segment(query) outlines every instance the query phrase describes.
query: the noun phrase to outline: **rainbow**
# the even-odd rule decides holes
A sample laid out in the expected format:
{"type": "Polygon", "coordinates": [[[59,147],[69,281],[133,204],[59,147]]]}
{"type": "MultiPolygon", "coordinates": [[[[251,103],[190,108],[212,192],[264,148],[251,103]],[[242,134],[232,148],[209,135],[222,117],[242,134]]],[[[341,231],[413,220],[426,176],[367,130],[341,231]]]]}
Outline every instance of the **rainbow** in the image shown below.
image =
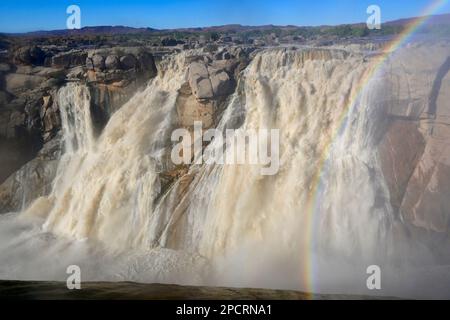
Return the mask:
{"type": "Polygon", "coordinates": [[[314,265],[313,248],[315,236],[314,232],[317,214],[318,205],[320,204],[320,182],[325,172],[326,163],[329,157],[331,148],[339,135],[346,126],[346,120],[359,99],[364,89],[372,78],[376,76],[384,62],[416,32],[427,20],[450,0],[434,0],[430,5],[425,8],[418,18],[412,20],[400,34],[387,44],[379,56],[378,55],[365,72],[356,88],[347,100],[340,116],[339,116],[337,129],[330,135],[330,139],[325,145],[320,156],[317,168],[312,180],[312,184],[306,205],[307,219],[307,225],[305,237],[305,251],[306,255],[305,264],[303,270],[302,278],[306,286],[306,291],[312,294],[314,291],[314,265]]]}

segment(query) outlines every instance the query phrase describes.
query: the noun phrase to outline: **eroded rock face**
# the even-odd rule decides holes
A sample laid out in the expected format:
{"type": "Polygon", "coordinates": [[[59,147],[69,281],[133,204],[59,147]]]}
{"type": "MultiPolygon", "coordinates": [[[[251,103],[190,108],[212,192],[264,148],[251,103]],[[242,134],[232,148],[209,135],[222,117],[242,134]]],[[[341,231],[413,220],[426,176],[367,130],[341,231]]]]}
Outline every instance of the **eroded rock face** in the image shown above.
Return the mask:
{"type": "Polygon", "coordinates": [[[51,61],[51,65],[54,67],[65,68],[73,67],[81,65],[85,63],[87,57],[87,53],[83,51],[79,50],[72,50],[72,51],[60,53],[52,57],[51,61]]]}
{"type": "Polygon", "coordinates": [[[189,127],[193,126],[195,121],[201,121],[205,129],[209,128],[213,126],[214,122],[214,115],[215,109],[214,104],[210,101],[200,101],[193,95],[190,87],[187,82],[181,89],[177,101],[177,112],[179,120],[179,124],[183,127],[189,127]]]}
{"type": "Polygon", "coordinates": [[[415,168],[407,186],[400,210],[403,217],[415,226],[438,232],[448,232],[450,219],[450,147],[448,143],[432,139],[428,141],[422,157],[415,168]]]}
{"type": "MultiPolygon", "coordinates": [[[[3,136],[0,136],[0,150],[1,154],[0,161],[0,185],[14,172],[19,169],[25,163],[29,161],[35,157],[37,150],[34,149],[35,144],[34,137],[26,132],[27,131],[23,129],[18,129],[23,132],[16,138],[7,138],[3,136]]],[[[0,111],[0,117],[4,116],[0,111]]],[[[0,127],[2,124],[0,119],[0,121],[0,127]]]]}
{"type": "Polygon", "coordinates": [[[380,155],[380,159],[383,169],[385,179],[390,189],[391,204],[396,212],[400,209],[405,193],[413,172],[417,164],[423,153],[426,143],[424,138],[414,122],[406,121],[393,121],[388,127],[388,129],[379,148],[380,155]]]}
{"type": "Polygon", "coordinates": [[[116,54],[114,50],[95,50],[94,52],[90,52],[85,62],[86,71],[92,71],[96,74],[96,78],[92,72],[89,76],[91,81],[113,82],[125,79],[133,80],[136,78],[145,78],[147,79],[156,76],[157,71],[155,61],[153,56],[150,52],[144,51],[139,51],[135,53],[130,53],[116,54]]]}
{"type": "Polygon", "coordinates": [[[386,114],[390,123],[379,146],[380,159],[385,177],[390,193],[392,206],[406,222],[415,227],[436,232],[448,232],[450,228],[450,93],[450,44],[435,43],[431,46],[423,44],[404,49],[389,63],[390,70],[383,81],[388,81],[392,100],[386,114]]]}
{"type": "Polygon", "coordinates": [[[49,141],[57,134],[61,127],[61,120],[59,111],[59,107],[55,101],[57,93],[58,92],[54,91],[50,94],[42,96],[42,105],[40,114],[40,118],[42,119],[43,139],[45,143],[49,141]]]}
{"type": "Polygon", "coordinates": [[[0,213],[17,211],[28,206],[32,201],[41,196],[46,195],[51,191],[51,186],[56,174],[60,149],[59,147],[60,143],[59,139],[53,139],[51,142],[45,145],[35,158],[26,164],[7,179],[4,183],[0,185],[0,213]]]}
{"type": "Polygon", "coordinates": [[[40,76],[14,73],[6,75],[6,90],[10,93],[16,95],[24,91],[33,90],[39,87],[45,80],[45,78],[40,76]]]}
{"type": "Polygon", "coordinates": [[[142,71],[147,77],[152,78],[156,76],[157,74],[157,70],[155,60],[153,55],[147,52],[138,52],[137,57],[138,69],[142,71]]]}
{"type": "Polygon", "coordinates": [[[42,65],[44,62],[46,57],[45,53],[40,47],[36,46],[26,46],[18,48],[14,53],[13,58],[14,63],[18,64],[31,65],[31,64],[36,65],[42,65]]]}
{"type": "MultiPolygon", "coordinates": [[[[194,55],[186,57],[187,77],[187,82],[182,85],[179,91],[176,103],[176,107],[178,119],[177,125],[188,130],[193,136],[195,122],[201,122],[202,128],[204,130],[215,127],[220,119],[220,115],[225,106],[228,96],[234,92],[239,75],[239,71],[245,68],[250,61],[249,57],[245,55],[238,59],[227,51],[221,51],[220,54],[214,52],[217,48],[211,51],[206,54],[194,55]],[[222,59],[226,52],[228,52],[227,60],[222,59]],[[240,65],[242,69],[238,70],[240,65]]],[[[194,177],[192,174],[187,174],[189,168],[186,165],[174,166],[171,162],[167,164],[167,170],[160,173],[160,179],[162,182],[162,189],[177,180],[179,183],[176,187],[176,192],[181,199],[188,188],[194,177]]],[[[202,146],[206,147],[207,143],[202,146]]]]}
{"type": "Polygon", "coordinates": [[[217,47],[206,50],[208,54],[204,56],[192,56],[188,71],[189,84],[193,94],[198,100],[216,100],[227,96],[233,92],[240,72],[250,63],[251,55],[255,48],[230,47],[217,52],[217,47]]]}
{"type": "Polygon", "coordinates": [[[55,138],[61,128],[61,123],[57,95],[58,90],[68,81],[79,81],[88,83],[93,99],[94,111],[98,111],[95,116],[99,128],[103,127],[107,117],[129,99],[136,91],[157,73],[155,61],[152,54],[140,48],[129,49],[134,53],[122,53],[131,63],[132,67],[127,70],[123,70],[118,56],[114,54],[114,49],[100,51],[96,50],[67,50],[67,48],[41,48],[34,46],[18,47],[6,61],[1,60],[0,67],[0,154],[4,155],[0,158],[0,183],[27,162],[35,157],[44,144],[55,138]]]}
{"type": "Polygon", "coordinates": [[[197,99],[213,99],[230,94],[234,88],[232,79],[224,69],[220,69],[215,66],[199,61],[195,61],[190,64],[189,69],[189,83],[193,93],[197,99]]]}
{"type": "Polygon", "coordinates": [[[188,74],[188,82],[182,86],[177,102],[177,109],[180,125],[184,127],[191,128],[196,120],[202,122],[204,129],[210,128],[216,124],[218,115],[224,104],[228,96],[234,92],[239,77],[239,73],[247,66],[250,61],[249,54],[254,50],[247,50],[247,51],[230,48],[231,49],[223,49],[219,52],[207,52],[209,54],[188,56],[186,59],[188,74]],[[228,50],[232,51],[234,54],[230,53],[228,50]]]}

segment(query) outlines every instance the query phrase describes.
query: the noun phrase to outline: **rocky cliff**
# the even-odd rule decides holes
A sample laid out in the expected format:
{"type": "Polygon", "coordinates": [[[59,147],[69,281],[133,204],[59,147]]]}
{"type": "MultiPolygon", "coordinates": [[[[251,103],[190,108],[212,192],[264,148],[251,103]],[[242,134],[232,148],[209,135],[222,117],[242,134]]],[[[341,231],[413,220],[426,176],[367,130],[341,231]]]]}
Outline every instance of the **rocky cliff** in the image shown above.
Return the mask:
{"type": "MultiPolygon", "coordinates": [[[[284,287],[305,285],[305,279],[297,279],[298,270],[307,270],[304,256],[320,261],[317,272],[323,275],[324,290],[332,290],[326,276],[336,269],[356,287],[365,282],[353,276],[375,261],[384,267],[391,287],[408,292],[408,278],[424,281],[422,263],[438,266],[448,260],[445,250],[448,243],[448,157],[447,142],[449,42],[412,42],[388,57],[371,80],[362,82],[373,64],[379,62],[377,45],[367,52],[367,47],[312,48],[308,47],[258,49],[240,46],[222,48],[208,46],[201,50],[184,50],[159,59],[138,49],[77,51],[63,66],[45,66],[46,61],[64,61],[60,52],[50,60],[35,57],[38,50],[30,49],[28,59],[21,56],[14,61],[44,61],[44,66],[19,65],[5,76],[9,103],[30,92],[44,92],[34,77],[42,78],[56,67],[65,70],[58,83],[33,107],[24,107],[19,123],[28,134],[37,136],[41,144],[32,159],[0,185],[0,213],[25,209],[22,214],[42,218],[44,229],[62,239],[93,239],[86,246],[101,243],[110,252],[125,254],[117,264],[125,268],[123,280],[184,282],[190,275],[201,283],[217,280],[221,283],[284,287]],[[175,165],[170,160],[171,134],[175,128],[186,128],[192,134],[194,121],[203,121],[204,128],[233,129],[280,128],[280,170],[275,176],[261,176],[257,165],[175,165]],[[30,90],[14,84],[24,76],[31,76],[30,90]],[[136,263],[130,266],[128,255],[137,254],[136,263]],[[277,279],[268,279],[265,275],[276,270],[277,279]],[[418,267],[409,274],[403,271],[410,266],[418,267]],[[399,274],[404,277],[398,286],[394,284],[399,274]],[[73,61],[83,61],[83,66],[73,66],[73,61]],[[239,264],[245,255],[245,267],[239,264]]],[[[99,277],[89,255],[80,259],[94,280],[99,277]]],[[[35,274],[31,261],[22,271],[35,274]]],[[[204,151],[211,151],[216,144],[203,144],[204,151]]],[[[96,256],[100,264],[109,260],[96,256]]]]}
{"type": "MultiPolygon", "coordinates": [[[[133,96],[138,90],[143,88],[157,73],[157,62],[151,49],[125,47],[85,50],[58,50],[52,47],[25,46],[14,49],[10,56],[3,57],[3,61],[0,66],[0,75],[3,85],[0,92],[0,146],[1,150],[0,195],[0,213],[19,210],[41,195],[47,194],[50,190],[63,144],[60,139],[61,119],[58,101],[58,92],[61,87],[70,82],[79,82],[87,85],[90,93],[92,119],[97,132],[100,133],[110,116],[133,96]]],[[[179,125],[187,128],[192,127],[194,121],[203,121],[206,126],[212,126],[216,123],[224,102],[234,90],[239,72],[243,70],[249,62],[249,55],[255,48],[235,47],[228,49],[200,50],[201,55],[192,55],[187,62],[186,69],[189,74],[189,80],[181,90],[178,103],[179,125]]],[[[162,174],[162,178],[168,185],[179,172],[172,169],[162,174]]]]}
{"type": "Polygon", "coordinates": [[[44,48],[37,46],[25,46],[11,49],[9,54],[2,57],[0,68],[0,145],[2,149],[0,181],[4,181],[9,175],[37,154],[44,144],[54,138],[61,126],[56,96],[58,89],[69,81],[82,81],[87,83],[92,90],[93,110],[98,117],[98,122],[104,122],[106,115],[120,105],[151,78],[156,75],[156,65],[152,54],[144,50],[130,49],[134,54],[121,50],[121,55],[116,55],[110,50],[103,50],[100,54],[93,50],[68,50],[50,47],[44,48]],[[118,59],[116,64],[104,64],[105,60],[118,59]],[[93,59],[97,61],[95,65],[91,64],[93,59]]]}
{"type": "Polygon", "coordinates": [[[450,48],[447,42],[414,44],[400,51],[387,62],[383,78],[379,80],[386,82],[385,96],[387,107],[386,113],[388,124],[379,146],[380,157],[385,177],[389,187],[392,206],[404,222],[416,229],[448,235],[450,226],[450,204],[448,196],[450,191],[450,66],[450,48]]]}
{"type": "Polygon", "coordinates": [[[100,131],[110,114],[147,83],[157,72],[154,58],[151,52],[136,48],[95,50],[69,50],[51,47],[25,46],[10,50],[9,54],[2,57],[0,68],[0,150],[0,182],[5,182],[0,189],[0,199],[2,211],[18,210],[38,195],[48,192],[53,179],[61,144],[58,133],[61,129],[61,121],[58,103],[58,90],[68,82],[85,82],[91,92],[92,111],[96,125],[100,131]],[[30,198],[24,202],[21,195],[28,194],[30,198]],[[110,63],[111,59],[117,63],[110,63]]]}
{"type": "MultiPolygon", "coordinates": [[[[23,189],[24,178],[33,180],[30,200],[49,190],[55,169],[44,169],[57,161],[59,153],[61,122],[57,100],[57,92],[66,82],[77,81],[86,83],[91,91],[92,114],[100,132],[110,115],[122,105],[158,71],[152,52],[141,48],[123,48],[88,50],[62,50],[32,46],[15,48],[9,56],[3,56],[0,65],[0,134],[1,162],[0,181],[4,182],[10,175],[24,165],[23,169],[13,175],[0,187],[2,200],[0,208],[4,212],[18,209],[24,203],[20,196],[12,197],[10,193],[23,189]]],[[[449,189],[448,130],[450,115],[448,88],[450,84],[450,58],[447,43],[432,43],[432,55],[428,44],[416,44],[402,50],[386,63],[383,81],[389,84],[385,97],[387,122],[385,134],[380,138],[379,151],[384,174],[389,188],[392,207],[399,216],[412,226],[438,232],[448,232],[449,225],[447,196],[449,189]]],[[[177,108],[180,126],[191,127],[195,121],[202,121],[207,128],[217,125],[224,101],[235,89],[239,74],[249,64],[254,48],[235,47],[228,50],[221,50],[190,57],[186,69],[190,79],[182,88],[178,97],[177,108]]],[[[179,173],[170,170],[162,175],[170,182],[179,173]]],[[[326,54],[330,51],[316,51],[315,55],[326,54]]]]}

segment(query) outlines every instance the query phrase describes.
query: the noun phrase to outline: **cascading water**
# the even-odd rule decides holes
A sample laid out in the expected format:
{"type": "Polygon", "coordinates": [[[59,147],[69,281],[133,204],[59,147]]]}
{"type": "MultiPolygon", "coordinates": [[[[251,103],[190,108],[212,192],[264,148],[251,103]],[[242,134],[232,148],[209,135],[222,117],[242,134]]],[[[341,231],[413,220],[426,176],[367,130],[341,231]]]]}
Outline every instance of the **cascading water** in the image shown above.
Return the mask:
{"type": "Polygon", "coordinates": [[[88,152],[93,145],[94,141],[94,132],[90,109],[90,94],[88,88],[75,83],[71,83],[60,89],[58,93],[58,103],[60,107],[63,134],[66,153],[72,154],[78,150],[84,150],[81,152],[88,152]]]}
{"type": "MultiPolygon", "coordinates": [[[[348,124],[336,140],[333,133],[340,128],[342,110],[355,92],[368,64],[361,56],[333,50],[283,50],[260,51],[243,73],[238,88],[229,101],[217,128],[222,131],[228,128],[259,129],[280,129],[280,170],[275,176],[261,176],[259,165],[192,165],[187,174],[164,191],[159,176],[169,165],[167,160],[171,150],[170,135],[177,126],[176,103],[179,89],[186,81],[186,52],[169,57],[161,65],[162,72],[113,115],[100,135],[95,136],[90,113],[89,90],[83,84],[69,84],[60,90],[59,97],[65,148],[50,195],[38,199],[20,215],[12,214],[1,217],[2,240],[0,248],[3,257],[0,264],[0,278],[21,279],[64,279],[66,265],[75,264],[82,266],[84,280],[115,280],[308,289],[305,274],[308,264],[315,263],[317,273],[315,289],[321,291],[365,292],[365,266],[372,264],[388,264],[392,256],[390,242],[391,229],[395,223],[374,147],[374,139],[383,122],[379,112],[378,93],[384,89],[375,86],[376,80],[363,92],[346,120],[348,124]],[[333,141],[317,190],[312,189],[322,156],[333,141]],[[318,199],[312,216],[307,207],[312,198],[318,199]],[[26,259],[26,265],[17,259],[26,259]]],[[[207,148],[215,148],[214,141],[207,148]]]]}
{"type": "MultiPolygon", "coordinates": [[[[281,128],[280,147],[281,171],[273,176],[261,176],[258,167],[249,165],[195,168],[200,171],[180,207],[189,205],[183,217],[174,223],[171,243],[196,249],[216,264],[213,269],[217,271],[213,281],[235,285],[294,288],[305,286],[305,279],[300,275],[313,254],[318,254],[319,258],[334,257],[324,261],[327,265],[337,258],[354,263],[364,257],[373,257],[378,245],[382,244],[391,215],[389,202],[369,139],[371,135],[369,113],[370,96],[365,95],[361,105],[355,109],[346,132],[336,143],[331,156],[329,174],[322,183],[325,187],[321,206],[311,219],[320,219],[315,231],[320,234],[316,248],[307,247],[310,223],[306,206],[311,195],[314,176],[320,165],[320,159],[333,133],[340,125],[340,116],[349,96],[367,67],[357,58],[342,61],[342,52],[330,52],[336,56],[323,57],[320,53],[273,50],[259,54],[243,74],[242,92],[238,92],[228,107],[235,110],[227,115],[241,114],[244,129],[281,128]]],[[[229,120],[225,115],[220,126],[228,127],[229,120]]]]}

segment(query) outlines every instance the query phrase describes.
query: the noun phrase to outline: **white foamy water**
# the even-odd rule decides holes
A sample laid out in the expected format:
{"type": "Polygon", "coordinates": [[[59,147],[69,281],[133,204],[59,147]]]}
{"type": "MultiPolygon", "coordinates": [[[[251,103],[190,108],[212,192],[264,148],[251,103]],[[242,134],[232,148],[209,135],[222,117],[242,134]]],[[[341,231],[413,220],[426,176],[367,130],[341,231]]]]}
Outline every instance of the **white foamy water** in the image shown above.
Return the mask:
{"type": "Polygon", "coordinates": [[[412,295],[407,292],[429,278],[417,279],[418,266],[435,263],[425,249],[417,250],[413,243],[397,243],[392,236],[397,222],[393,215],[374,145],[376,136],[383,127],[381,96],[384,89],[375,79],[368,85],[347,119],[347,125],[333,144],[320,185],[319,200],[313,219],[313,246],[307,245],[311,222],[306,208],[322,153],[341,124],[342,110],[358,86],[367,65],[360,56],[347,57],[340,51],[302,51],[268,50],[258,54],[243,74],[237,90],[230,98],[217,128],[270,129],[280,129],[280,171],[275,176],[262,176],[258,165],[193,165],[185,176],[164,191],[158,174],[170,167],[170,135],[177,126],[176,103],[179,89],[186,81],[185,52],[169,58],[161,65],[160,74],[113,115],[99,136],[95,135],[90,112],[89,91],[83,84],[69,84],[59,91],[65,150],[50,195],[36,200],[25,212],[0,217],[1,241],[0,279],[64,279],[67,265],[76,264],[82,267],[82,280],[119,280],[302,289],[308,289],[305,268],[312,260],[315,266],[314,289],[321,292],[367,293],[365,272],[368,265],[376,264],[385,269],[382,294],[412,295]]]}

